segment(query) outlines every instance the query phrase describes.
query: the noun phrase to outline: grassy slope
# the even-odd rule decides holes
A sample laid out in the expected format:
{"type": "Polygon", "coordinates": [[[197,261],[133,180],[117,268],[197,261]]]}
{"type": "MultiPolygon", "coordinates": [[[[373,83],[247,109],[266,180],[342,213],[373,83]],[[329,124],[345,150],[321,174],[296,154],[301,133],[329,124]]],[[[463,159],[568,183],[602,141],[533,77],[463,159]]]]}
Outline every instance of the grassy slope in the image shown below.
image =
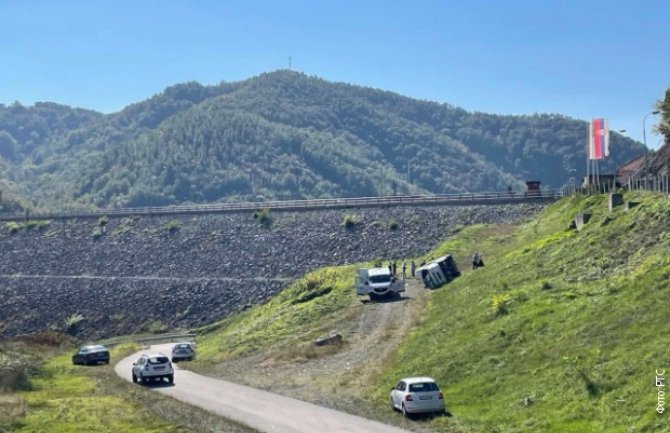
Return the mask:
{"type": "MultiPolygon", "coordinates": [[[[449,407],[461,425],[476,431],[525,432],[670,432],[665,416],[656,414],[657,392],[653,385],[655,370],[670,367],[670,351],[665,336],[670,335],[668,317],[670,232],[667,225],[670,209],[669,201],[638,196],[644,203],[629,213],[620,208],[609,214],[604,198],[584,198],[564,200],[554,205],[537,220],[523,226],[507,237],[493,237],[477,246],[484,255],[486,266],[464,276],[435,294],[431,301],[427,319],[407,340],[400,349],[394,366],[381,377],[376,398],[381,402],[387,400],[386,391],[400,376],[426,374],[434,377],[442,384],[449,407]],[[594,217],[581,232],[566,229],[576,212],[591,208],[594,217]],[[507,314],[495,315],[491,300],[498,295],[508,299],[507,314]]],[[[439,248],[443,251],[452,251],[462,247],[464,239],[457,237],[439,248]]],[[[437,419],[432,422],[438,429],[453,421],[437,419]]],[[[466,236],[477,228],[463,232],[466,236]]]]}
{"type": "Polygon", "coordinates": [[[47,432],[59,433],[93,431],[121,433],[144,433],[157,432],[166,433],[182,431],[162,420],[150,416],[142,409],[127,399],[109,392],[100,387],[101,369],[108,370],[112,367],[89,367],[71,366],[71,353],[64,353],[48,360],[37,377],[32,378],[30,382],[30,390],[19,393],[27,403],[27,413],[25,417],[15,419],[14,424],[8,431],[35,432],[47,432]]]}
{"type": "MultiPolygon", "coordinates": [[[[0,432],[70,433],[89,432],[125,433],[234,433],[254,433],[256,430],[183,403],[143,387],[126,382],[116,375],[111,366],[88,367],[71,365],[71,350],[48,359],[37,376],[32,376],[26,390],[8,394],[0,394],[0,403],[6,400],[18,407],[14,414],[0,410],[0,432]]],[[[122,358],[138,349],[133,343],[115,347],[111,352],[112,360],[122,358]]]]}
{"type": "Polygon", "coordinates": [[[255,307],[202,330],[206,335],[198,341],[198,359],[195,363],[213,363],[235,356],[244,355],[260,349],[266,349],[278,345],[285,347],[298,345],[311,341],[322,333],[328,331],[327,325],[339,316],[356,298],[355,292],[351,289],[356,265],[334,268],[326,268],[312,272],[276,296],[265,304],[255,307]]]}

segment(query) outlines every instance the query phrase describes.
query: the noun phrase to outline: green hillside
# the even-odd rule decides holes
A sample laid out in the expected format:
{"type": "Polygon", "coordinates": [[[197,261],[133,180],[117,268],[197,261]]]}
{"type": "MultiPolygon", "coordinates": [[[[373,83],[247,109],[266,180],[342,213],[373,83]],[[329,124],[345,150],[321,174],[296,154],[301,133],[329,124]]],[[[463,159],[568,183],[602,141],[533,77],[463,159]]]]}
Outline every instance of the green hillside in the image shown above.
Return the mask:
{"type": "MultiPolygon", "coordinates": [[[[0,107],[0,157],[8,162],[8,167],[0,167],[0,179],[6,179],[11,191],[40,207],[104,207],[162,205],[195,202],[384,195],[395,193],[445,193],[504,190],[510,185],[521,190],[526,179],[540,179],[545,187],[559,187],[581,172],[587,123],[555,114],[538,114],[527,116],[503,116],[467,111],[450,105],[418,100],[380,90],[327,81],[286,70],[264,74],[239,82],[205,86],[193,82],[172,86],[154,96],[110,115],[43,102],[27,108],[17,103],[0,107]]],[[[612,157],[600,168],[605,173],[642,152],[641,144],[615,133],[612,137],[612,157]]]]}
{"type": "MultiPolygon", "coordinates": [[[[485,256],[486,266],[470,273],[436,293],[431,302],[426,321],[411,335],[400,349],[394,367],[385,373],[377,389],[386,390],[399,376],[421,374],[432,375],[443,385],[448,406],[459,422],[475,431],[528,432],[669,432],[667,418],[657,413],[657,390],[654,386],[655,371],[670,366],[670,351],[666,336],[670,334],[667,309],[670,268],[670,232],[667,225],[670,203],[659,197],[630,196],[643,202],[629,213],[620,208],[609,214],[604,197],[566,199],[552,206],[537,220],[522,226],[510,236],[488,239],[477,247],[485,256]],[[579,232],[567,228],[575,214],[585,210],[593,212],[592,220],[579,232]]],[[[459,238],[445,242],[439,252],[450,251],[459,245],[459,238]]],[[[448,423],[442,418],[432,422],[437,427],[448,423]]],[[[386,400],[385,391],[377,393],[379,402],[386,400]]]]}
{"type": "MultiPolygon", "coordinates": [[[[666,336],[670,334],[667,311],[670,241],[667,219],[670,214],[670,203],[661,197],[637,194],[625,197],[642,203],[628,212],[620,207],[609,213],[605,197],[567,198],[549,207],[539,218],[516,227],[472,226],[465,229],[427,256],[453,253],[466,273],[442,289],[433,291],[425,314],[394,355],[389,367],[364,384],[376,404],[366,413],[377,418],[387,417],[387,391],[402,376],[431,375],[443,386],[451,417],[423,421],[438,431],[507,432],[670,432],[666,419],[657,413],[657,389],[653,386],[656,369],[666,369],[670,364],[670,351],[666,336]],[[587,210],[594,216],[580,232],[569,227],[574,215],[587,210]],[[475,249],[483,255],[486,266],[471,272],[463,267],[475,249]]],[[[316,271],[263,306],[256,307],[205,330],[199,344],[202,363],[209,364],[261,350],[306,350],[314,337],[325,332],[359,305],[351,287],[352,267],[316,271]]],[[[347,381],[337,383],[340,394],[360,393],[361,377],[350,379],[355,389],[347,389],[347,381]]],[[[328,356],[325,352],[302,356],[328,356]]]]}

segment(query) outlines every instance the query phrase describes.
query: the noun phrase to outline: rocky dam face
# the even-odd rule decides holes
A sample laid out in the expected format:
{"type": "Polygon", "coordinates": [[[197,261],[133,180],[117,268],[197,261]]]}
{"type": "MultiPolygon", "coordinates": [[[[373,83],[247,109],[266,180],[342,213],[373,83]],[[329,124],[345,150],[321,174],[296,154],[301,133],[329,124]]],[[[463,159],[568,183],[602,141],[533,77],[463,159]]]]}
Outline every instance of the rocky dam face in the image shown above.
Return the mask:
{"type": "Polygon", "coordinates": [[[186,329],[222,319],[249,306],[263,302],[306,273],[319,267],[370,261],[378,258],[384,262],[425,254],[463,226],[481,223],[510,223],[529,216],[543,208],[542,203],[492,206],[399,208],[312,211],[263,214],[224,214],[191,216],[53,220],[39,223],[31,221],[0,223],[0,337],[51,331],[68,332],[84,340],[131,333],[186,329]]]}

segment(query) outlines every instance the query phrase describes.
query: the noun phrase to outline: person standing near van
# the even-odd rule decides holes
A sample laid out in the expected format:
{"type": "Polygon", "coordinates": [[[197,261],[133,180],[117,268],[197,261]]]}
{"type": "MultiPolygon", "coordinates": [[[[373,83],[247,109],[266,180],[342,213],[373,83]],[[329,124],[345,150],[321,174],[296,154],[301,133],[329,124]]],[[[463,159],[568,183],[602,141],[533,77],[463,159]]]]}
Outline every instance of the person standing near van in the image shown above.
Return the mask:
{"type": "Polygon", "coordinates": [[[410,269],[411,277],[414,278],[415,278],[416,265],[414,261],[412,260],[410,264],[410,269]]]}
{"type": "Polygon", "coordinates": [[[403,281],[406,277],[406,262],[404,258],[403,257],[401,266],[403,281]]]}

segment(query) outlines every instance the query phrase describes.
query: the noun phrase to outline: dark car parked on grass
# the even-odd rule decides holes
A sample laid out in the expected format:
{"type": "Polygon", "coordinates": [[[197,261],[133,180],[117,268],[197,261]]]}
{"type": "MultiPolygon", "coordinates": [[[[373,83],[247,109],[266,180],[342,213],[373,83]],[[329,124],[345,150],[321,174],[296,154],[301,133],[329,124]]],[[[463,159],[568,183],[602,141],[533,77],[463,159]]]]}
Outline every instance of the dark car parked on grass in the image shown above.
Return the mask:
{"type": "Polygon", "coordinates": [[[108,349],[104,346],[100,345],[91,345],[87,346],[82,346],[72,357],[72,361],[74,365],[88,365],[97,364],[101,362],[105,364],[109,364],[110,356],[108,349]]]}

